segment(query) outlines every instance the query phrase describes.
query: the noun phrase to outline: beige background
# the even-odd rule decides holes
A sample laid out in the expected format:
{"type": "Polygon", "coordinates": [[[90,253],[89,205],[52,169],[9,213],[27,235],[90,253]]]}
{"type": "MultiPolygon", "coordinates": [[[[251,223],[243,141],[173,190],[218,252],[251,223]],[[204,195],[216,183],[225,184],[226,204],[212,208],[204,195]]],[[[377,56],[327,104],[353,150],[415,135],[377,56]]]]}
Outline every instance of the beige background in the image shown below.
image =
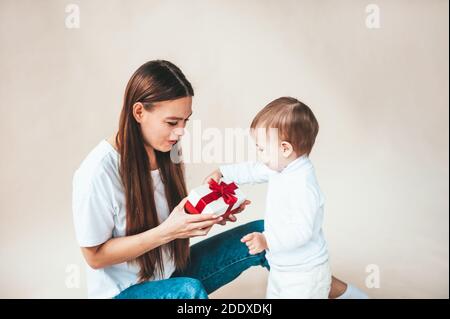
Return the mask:
{"type": "MultiPolygon", "coordinates": [[[[125,85],[132,72],[149,59],[166,58],[180,66],[195,87],[194,118],[202,121],[202,127],[247,127],[255,113],[269,101],[283,95],[294,95],[311,105],[320,123],[321,129],[312,157],[321,186],[327,197],[325,231],[329,243],[333,272],[342,279],[354,283],[375,298],[449,297],[448,142],[448,1],[376,1],[381,10],[381,29],[368,29],[365,25],[367,1],[237,1],[72,1],[80,6],[81,24],[79,29],[67,29],[64,22],[66,1],[0,0],[0,143],[3,147],[1,159],[0,297],[85,298],[86,292],[83,261],[75,240],[71,212],[71,181],[73,172],[92,148],[116,129],[125,85]],[[370,289],[365,286],[366,266],[376,264],[380,270],[380,288],[370,289]],[[79,287],[70,286],[76,269],[81,269],[79,287]]],[[[214,293],[212,297],[263,297],[267,272],[252,268],[231,284],[214,293]]],[[[244,188],[254,203],[240,218],[240,223],[262,217],[265,185],[244,188]]],[[[186,168],[189,187],[196,186],[215,165],[192,164],[186,168]]],[[[232,227],[214,229],[213,233],[232,227]]]]}

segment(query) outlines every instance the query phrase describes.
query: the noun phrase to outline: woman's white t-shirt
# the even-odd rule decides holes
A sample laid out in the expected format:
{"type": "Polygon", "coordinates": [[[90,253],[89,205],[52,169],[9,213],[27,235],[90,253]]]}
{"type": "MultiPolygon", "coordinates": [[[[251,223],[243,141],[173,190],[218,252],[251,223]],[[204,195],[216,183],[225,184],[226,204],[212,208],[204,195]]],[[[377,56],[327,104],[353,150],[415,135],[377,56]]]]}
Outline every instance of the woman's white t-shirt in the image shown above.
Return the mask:
{"type": "MultiPolygon", "coordinates": [[[[122,237],[126,235],[126,215],[125,196],[119,173],[119,154],[108,141],[102,140],[88,155],[74,174],[73,181],[72,208],[77,242],[80,247],[91,247],[99,245],[114,237],[122,237]]],[[[93,269],[87,265],[88,298],[112,298],[128,287],[137,283],[138,279],[139,266],[135,263],[129,263],[125,262],[100,269],[93,269]]],[[[165,194],[164,186],[161,180],[158,169],[151,172],[153,180],[155,204],[160,222],[164,221],[169,215],[169,209],[165,194]]],[[[175,266],[168,252],[168,246],[164,244],[163,249],[164,275],[152,278],[156,280],[169,278],[175,270],[175,266]]]]}

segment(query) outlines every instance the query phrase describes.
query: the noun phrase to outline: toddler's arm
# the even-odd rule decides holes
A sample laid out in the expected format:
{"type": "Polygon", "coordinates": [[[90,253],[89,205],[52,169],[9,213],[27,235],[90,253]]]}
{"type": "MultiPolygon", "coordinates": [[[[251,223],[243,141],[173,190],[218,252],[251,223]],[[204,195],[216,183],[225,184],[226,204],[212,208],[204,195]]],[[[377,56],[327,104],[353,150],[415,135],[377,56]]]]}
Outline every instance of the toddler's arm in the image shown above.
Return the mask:
{"type": "Polygon", "coordinates": [[[315,221],[320,204],[320,200],[314,190],[308,188],[298,193],[294,193],[294,189],[288,197],[288,200],[279,207],[279,211],[271,214],[276,214],[280,216],[274,216],[271,218],[277,218],[272,224],[268,226],[264,232],[268,248],[273,253],[291,250],[304,245],[310,240],[313,235],[315,221]]]}
{"type": "Polygon", "coordinates": [[[239,184],[258,183],[263,183],[268,181],[270,175],[277,173],[270,169],[265,165],[259,162],[244,162],[242,163],[224,165],[220,166],[219,170],[225,179],[233,181],[239,184]]]}

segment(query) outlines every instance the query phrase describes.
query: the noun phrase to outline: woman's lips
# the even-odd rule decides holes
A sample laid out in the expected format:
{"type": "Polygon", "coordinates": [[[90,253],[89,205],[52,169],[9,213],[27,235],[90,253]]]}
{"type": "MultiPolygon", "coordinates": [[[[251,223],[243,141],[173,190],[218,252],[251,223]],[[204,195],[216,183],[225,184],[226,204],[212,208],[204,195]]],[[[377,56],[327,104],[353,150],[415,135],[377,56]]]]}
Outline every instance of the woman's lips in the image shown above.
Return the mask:
{"type": "Polygon", "coordinates": [[[171,144],[174,144],[178,142],[178,140],[169,140],[170,145],[171,144]]]}

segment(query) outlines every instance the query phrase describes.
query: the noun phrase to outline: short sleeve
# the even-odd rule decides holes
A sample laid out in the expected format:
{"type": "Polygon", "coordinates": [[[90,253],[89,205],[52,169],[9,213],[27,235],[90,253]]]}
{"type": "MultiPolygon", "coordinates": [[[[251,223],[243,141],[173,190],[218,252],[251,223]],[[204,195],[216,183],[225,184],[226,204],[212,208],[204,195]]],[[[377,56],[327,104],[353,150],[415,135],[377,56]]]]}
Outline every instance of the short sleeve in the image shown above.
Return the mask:
{"type": "Polygon", "coordinates": [[[76,238],[80,247],[91,247],[99,245],[109,240],[112,236],[114,225],[114,211],[112,201],[112,194],[108,194],[107,182],[100,177],[97,178],[93,181],[84,179],[75,172],[73,180],[72,207],[76,238]]]}

